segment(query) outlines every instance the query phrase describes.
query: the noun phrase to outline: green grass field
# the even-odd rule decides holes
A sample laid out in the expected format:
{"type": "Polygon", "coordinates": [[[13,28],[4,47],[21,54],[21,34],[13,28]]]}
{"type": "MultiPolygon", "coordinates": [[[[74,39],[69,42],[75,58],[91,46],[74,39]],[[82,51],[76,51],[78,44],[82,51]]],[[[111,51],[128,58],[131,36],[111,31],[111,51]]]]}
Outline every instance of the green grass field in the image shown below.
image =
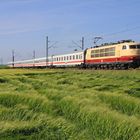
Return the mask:
{"type": "Polygon", "coordinates": [[[110,71],[72,70],[68,69],[60,70],[12,70],[0,70],[0,140],[72,140],[140,140],[140,70],[116,71],[110,71]]]}

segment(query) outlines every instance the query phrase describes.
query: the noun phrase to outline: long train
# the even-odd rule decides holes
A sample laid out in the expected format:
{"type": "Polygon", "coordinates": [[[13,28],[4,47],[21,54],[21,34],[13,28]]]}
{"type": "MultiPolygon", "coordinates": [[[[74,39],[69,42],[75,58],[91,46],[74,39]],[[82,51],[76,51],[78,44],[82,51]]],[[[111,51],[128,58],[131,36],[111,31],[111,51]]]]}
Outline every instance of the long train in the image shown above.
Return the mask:
{"type": "Polygon", "coordinates": [[[48,57],[47,64],[46,62],[46,58],[47,57],[28,60],[12,62],[11,61],[8,65],[11,67],[22,68],[26,68],[30,67],[31,68],[35,67],[42,68],[47,66],[48,67],[79,67],[84,68],[103,69],[121,69],[136,68],[140,67],[140,44],[130,40],[124,40],[116,43],[112,43],[108,44],[106,43],[99,46],[92,47],[80,52],[76,52],[69,54],[57,55],[53,55],[48,57]]]}

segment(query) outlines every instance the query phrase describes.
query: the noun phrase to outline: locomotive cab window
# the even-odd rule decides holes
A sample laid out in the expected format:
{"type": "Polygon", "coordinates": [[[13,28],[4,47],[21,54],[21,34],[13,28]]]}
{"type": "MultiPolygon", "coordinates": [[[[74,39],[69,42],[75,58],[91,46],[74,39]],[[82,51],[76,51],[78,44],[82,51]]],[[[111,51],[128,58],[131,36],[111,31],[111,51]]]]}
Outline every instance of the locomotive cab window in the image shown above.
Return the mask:
{"type": "Polygon", "coordinates": [[[130,45],[130,49],[136,49],[138,47],[135,45],[130,45]]]}
{"type": "Polygon", "coordinates": [[[127,48],[125,44],[122,48],[122,50],[128,49],[127,48]]]}
{"type": "Polygon", "coordinates": [[[140,49],[140,45],[130,45],[130,47],[128,48],[133,49],[140,49]]]}

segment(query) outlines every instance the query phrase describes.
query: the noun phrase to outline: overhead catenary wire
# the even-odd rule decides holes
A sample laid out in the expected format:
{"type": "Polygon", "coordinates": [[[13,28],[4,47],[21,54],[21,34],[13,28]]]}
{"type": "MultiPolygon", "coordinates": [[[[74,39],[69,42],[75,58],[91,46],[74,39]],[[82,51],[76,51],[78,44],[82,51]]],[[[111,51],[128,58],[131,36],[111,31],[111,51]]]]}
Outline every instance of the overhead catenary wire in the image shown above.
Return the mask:
{"type": "Polygon", "coordinates": [[[119,32],[115,32],[107,34],[102,35],[103,39],[105,37],[109,37],[117,35],[123,33],[129,32],[140,28],[140,26],[136,26],[136,27],[126,29],[118,31],[119,32]]]}
{"type": "MultiPolygon", "coordinates": [[[[130,28],[125,28],[121,30],[115,32],[104,34],[99,33],[98,35],[103,38],[107,38],[116,36],[120,34],[125,33],[138,29],[140,29],[140,26],[134,26],[130,28]]],[[[93,37],[97,36],[97,33],[95,36],[95,33],[89,33],[84,35],[86,38],[93,37]]]]}

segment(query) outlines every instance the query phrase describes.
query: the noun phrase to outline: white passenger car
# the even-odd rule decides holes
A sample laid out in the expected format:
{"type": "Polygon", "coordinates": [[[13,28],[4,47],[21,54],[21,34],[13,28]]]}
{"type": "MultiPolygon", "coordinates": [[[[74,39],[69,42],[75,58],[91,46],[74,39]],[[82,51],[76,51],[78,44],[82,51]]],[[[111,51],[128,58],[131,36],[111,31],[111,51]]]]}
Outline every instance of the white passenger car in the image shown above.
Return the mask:
{"type": "MultiPolygon", "coordinates": [[[[76,66],[81,65],[84,61],[84,52],[76,52],[74,53],[69,54],[57,55],[53,55],[48,57],[48,59],[47,66],[50,67],[50,66],[57,67],[61,67],[76,66]]],[[[14,67],[26,67],[24,68],[29,67],[46,67],[46,57],[42,57],[44,58],[31,59],[31,60],[15,61],[14,63],[14,67]]],[[[13,66],[13,64],[11,61],[8,65],[11,67],[13,66]]]]}

